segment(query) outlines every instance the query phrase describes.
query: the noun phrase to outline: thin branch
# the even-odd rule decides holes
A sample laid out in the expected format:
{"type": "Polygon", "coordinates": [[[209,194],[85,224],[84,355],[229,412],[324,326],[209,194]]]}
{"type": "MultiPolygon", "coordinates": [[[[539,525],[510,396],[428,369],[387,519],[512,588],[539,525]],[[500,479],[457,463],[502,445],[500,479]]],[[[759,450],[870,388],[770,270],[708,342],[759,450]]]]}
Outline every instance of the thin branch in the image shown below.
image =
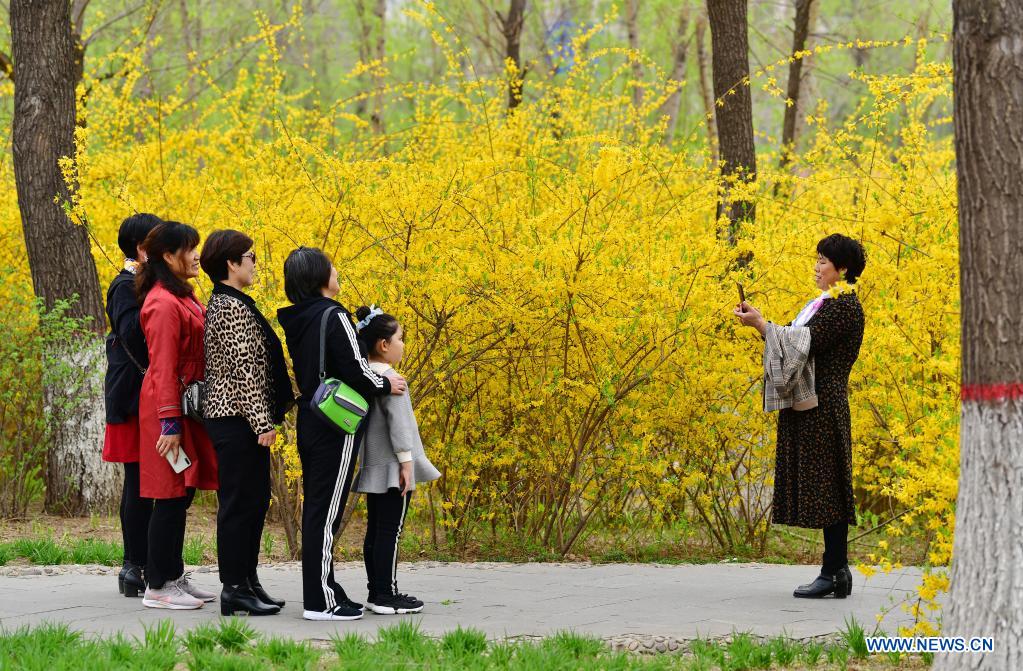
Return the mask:
{"type": "Polygon", "coordinates": [[[91,0],[75,0],[71,10],[71,19],[74,26],[76,35],[80,36],[84,26],[84,17],[91,0]]]}
{"type": "Polygon", "coordinates": [[[84,40],[83,45],[87,47],[97,38],[102,31],[114,24],[136,13],[146,7],[149,2],[144,2],[132,8],[127,10],[105,22],[93,31],[88,38],[84,40]]]}

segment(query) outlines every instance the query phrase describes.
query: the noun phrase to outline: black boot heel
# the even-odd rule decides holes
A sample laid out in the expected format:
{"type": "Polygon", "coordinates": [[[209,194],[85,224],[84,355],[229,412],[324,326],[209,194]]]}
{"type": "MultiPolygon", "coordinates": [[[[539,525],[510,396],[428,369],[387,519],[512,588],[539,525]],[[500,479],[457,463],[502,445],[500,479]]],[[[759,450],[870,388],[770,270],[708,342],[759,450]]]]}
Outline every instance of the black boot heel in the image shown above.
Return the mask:
{"type": "Polygon", "coordinates": [[[140,592],[144,592],[146,585],[142,573],[142,568],[136,565],[132,564],[124,569],[119,577],[119,590],[125,597],[134,598],[138,597],[140,592]]]}
{"type": "Polygon", "coordinates": [[[237,612],[256,616],[277,614],[281,608],[275,604],[268,604],[260,600],[247,584],[234,586],[225,585],[220,596],[221,612],[223,616],[229,616],[237,612]]]}
{"type": "Polygon", "coordinates": [[[846,599],[850,592],[850,583],[844,571],[839,571],[835,577],[834,586],[834,598],[839,599],[846,599]]]}
{"type": "Polygon", "coordinates": [[[119,593],[122,594],[125,592],[124,579],[123,575],[118,576],[118,583],[119,593]]]}

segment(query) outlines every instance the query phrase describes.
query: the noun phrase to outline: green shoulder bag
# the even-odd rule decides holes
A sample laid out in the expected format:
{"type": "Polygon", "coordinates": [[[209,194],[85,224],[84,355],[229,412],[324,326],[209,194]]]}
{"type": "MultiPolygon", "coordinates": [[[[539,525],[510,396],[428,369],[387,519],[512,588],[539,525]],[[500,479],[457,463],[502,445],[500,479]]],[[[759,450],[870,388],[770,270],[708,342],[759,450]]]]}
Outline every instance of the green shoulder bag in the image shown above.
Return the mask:
{"type": "Polygon", "coordinates": [[[339,379],[326,377],[325,362],[326,333],[328,321],[335,308],[329,308],[323,314],[320,327],[319,352],[319,385],[310,402],[311,409],[328,424],[340,432],[354,434],[368,412],[369,406],[367,401],[356,391],[339,379]]]}

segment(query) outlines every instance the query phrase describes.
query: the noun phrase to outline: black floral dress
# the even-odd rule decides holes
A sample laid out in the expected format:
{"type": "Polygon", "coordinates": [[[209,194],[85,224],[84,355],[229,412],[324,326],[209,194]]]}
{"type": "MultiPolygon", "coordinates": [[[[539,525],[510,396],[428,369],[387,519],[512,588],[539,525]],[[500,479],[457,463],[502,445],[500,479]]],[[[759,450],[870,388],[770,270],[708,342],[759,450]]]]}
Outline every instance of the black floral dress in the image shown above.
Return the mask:
{"type": "Polygon", "coordinates": [[[826,300],[807,324],[811,331],[810,353],[815,362],[815,385],[819,406],[808,411],[781,410],[778,421],[776,463],[772,518],[774,523],[820,529],[843,521],[856,524],[852,487],[851,423],[847,394],[849,373],[858,356],[864,332],[864,314],[856,293],[848,292],[826,300]]]}

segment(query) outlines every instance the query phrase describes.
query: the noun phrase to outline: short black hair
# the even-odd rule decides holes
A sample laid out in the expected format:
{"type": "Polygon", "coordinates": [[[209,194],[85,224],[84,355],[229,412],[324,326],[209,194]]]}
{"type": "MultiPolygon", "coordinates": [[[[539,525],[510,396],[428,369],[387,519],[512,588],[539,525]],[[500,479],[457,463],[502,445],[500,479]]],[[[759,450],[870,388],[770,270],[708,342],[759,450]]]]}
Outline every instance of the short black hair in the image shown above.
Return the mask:
{"type": "Polygon", "coordinates": [[[323,251],[317,248],[301,246],[290,253],[284,263],[285,293],[289,300],[294,304],[322,295],[322,289],[327,286],[330,281],[332,261],[323,251]]]}
{"type": "Polygon", "coordinates": [[[135,259],[137,255],[137,247],[143,243],[150,232],[163,221],[159,217],[150,213],[136,213],[124,219],[120,226],[118,233],[118,245],[126,259],[135,259]]]}
{"type": "Polygon", "coordinates": [[[836,233],[828,236],[819,241],[817,245],[817,253],[825,257],[838,269],[845,269],[845,281],[853,285],[865,269],[866,255],[862,244],[855,239],[836,233]]]}
{"type": "MultiPolygon", "coordinates": [[[[389,340],[398,331],[399,323],[395,317],[387,313],[378,314],[366,325],[358,331],[358,339],[364,344],[369,355],[373,355],[377,344],[381,340],[389,340]]],[[[360,306],[356,311],[356,316],[360,323],[370,314],[371,308],[367,306],[360,306]]]]}
{"type": "Polygon", "coordinates": [[[214,231],[207,239],[203,247],[200,259],[200,265],[213,282],[226,280],[228,276],[228,260],[240,264],[242,260],[242,255],[252,248],[253,242],[252,238],[236,230],[230,229],[214,231]]]}

